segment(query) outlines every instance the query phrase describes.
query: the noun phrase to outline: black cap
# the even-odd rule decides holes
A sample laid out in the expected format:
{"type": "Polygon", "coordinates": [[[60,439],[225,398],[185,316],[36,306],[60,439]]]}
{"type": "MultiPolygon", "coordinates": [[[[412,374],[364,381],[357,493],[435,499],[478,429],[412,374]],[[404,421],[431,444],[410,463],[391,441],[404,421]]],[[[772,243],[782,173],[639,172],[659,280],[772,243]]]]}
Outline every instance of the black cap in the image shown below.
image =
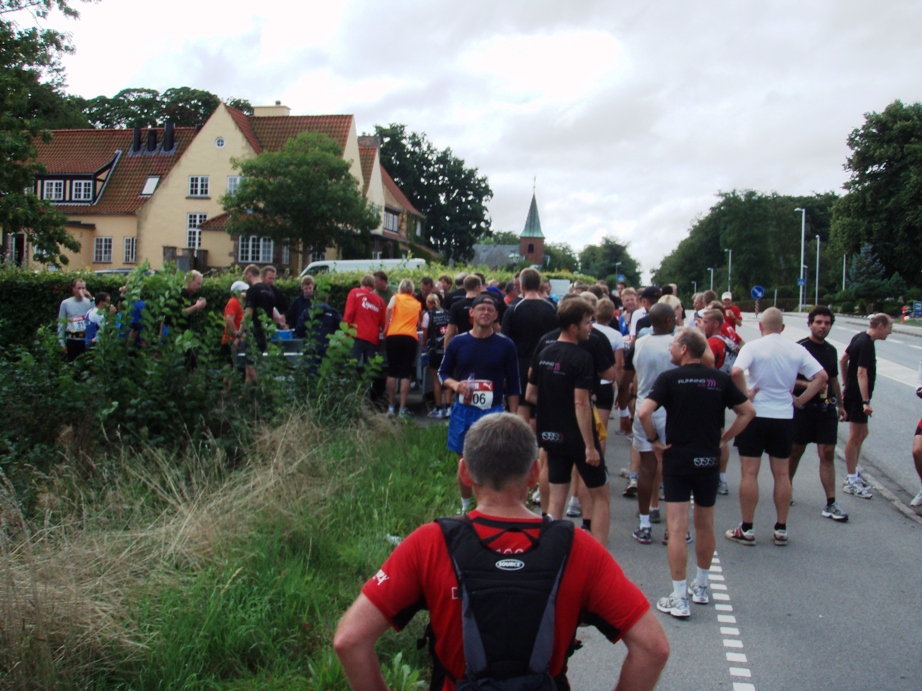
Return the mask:
{"type": "Polygon", "coordinates": [[[662,295],[661,290],[655,286],[651,286],[644,289],[641,293],[640,298],[643,299],[654,300],[658,300],[662,295]]]}
{"type": "Polygon", "coordinates": [[[484,292],[475,297],[471,305],[471,309],[477,306],[486,302],[489,302],[494,308],[498,309],[497,298],[489,293],[488,292],[484,292]]]}

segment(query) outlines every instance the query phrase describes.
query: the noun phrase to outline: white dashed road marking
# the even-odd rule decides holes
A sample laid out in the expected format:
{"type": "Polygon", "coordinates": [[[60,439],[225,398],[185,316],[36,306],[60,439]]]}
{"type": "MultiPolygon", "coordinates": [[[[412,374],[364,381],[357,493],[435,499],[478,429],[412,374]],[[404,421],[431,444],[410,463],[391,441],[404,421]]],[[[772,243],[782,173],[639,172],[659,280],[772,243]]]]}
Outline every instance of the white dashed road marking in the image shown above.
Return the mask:
{"type": "MultiPolygon", "coordinates": [[[[720,624],[720,632],[724,648],[728,649],[725,655],[728,663],[733,663],[729,667],[730,678],[752,678],[751,668],[738,665],[749,665],[747,656],[739,651],[745,647],[742,640],[735,615],[729,613],[733,612],[733,605],[725,604],[731,600],[730,595],[724,591],[728,590],[716,551],[709,572],[709,579],[713,600],[722,602],[714,606],[718,613],[717,619],[720,624]]],[[[733,691],[756,691],[753,684],[733,681],[733,691]]]]}

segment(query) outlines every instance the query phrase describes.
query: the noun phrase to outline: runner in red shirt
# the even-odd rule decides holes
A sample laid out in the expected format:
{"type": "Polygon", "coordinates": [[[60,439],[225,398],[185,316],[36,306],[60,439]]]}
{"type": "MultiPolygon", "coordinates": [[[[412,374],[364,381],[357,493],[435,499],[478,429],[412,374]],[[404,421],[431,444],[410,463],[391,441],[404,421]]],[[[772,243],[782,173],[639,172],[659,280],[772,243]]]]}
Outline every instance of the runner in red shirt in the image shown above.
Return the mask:
{"type": "Polygon", "coordinates": [[[732,304],[732,293],[726,291],[722,296],[722,301],[725,314],[725,319],[734,329],[742,324],[742,317],[740,309],[736,306],[732,304]]]}
{"type": "Polygon", "coordinates": [[[352,289],[348,295],[343,319],[348,324],[356,329],[356,338],[353,346],[352,355],[362,365],[378,353],[380,342],[380,332],[384,328],[386,308],[383,299],[374,292],[375,278],[369,274],[362,277],[359,288],[352,289]]]}
{"type": "MultiPolygon", "coordinates": [[[[536,482],[539,471],[535,438],[528,424],[512,414],[487,415],[472,426],[467,434],[458,474],[472,486],[479,508],[461,520],[470,520],[483,549],[505,555],[490,578],[502,579],[521,570],[527,553],[547,554],[545,532],[572,532],[572,545],[560,580],[554,611],[553,646],[546,672],[561,684],[565,674],[567,657],[579,623],[593,623],[611,642],[624,641],[628,650],[616,689],[653,689],[669,655],[668,642],[643,593],[629,581],[609,553],[587,533],[560,522],[544,523],[524,505],[528,489],[536,482]]],[[[447,672],[441,690],[452,691],[469,670],[464,646],[462,616],[460,588],[442,525],[433,522],[418,529],[399,545],[375,576],[366,583],[361,594],[340,622],[333,644],[352,688],[371,691],[387,689],[373,645],[390,626],[401,630],[419,609],[429,609],[436,656],[447,672]]],[[[477,621],[485,642],[502,626],[516,631],[515,639],[533,632],[516,630],[515,613],[489,622],[477,621]]],[[[488,660],[494,651],[486,649],[488,660]]]]}

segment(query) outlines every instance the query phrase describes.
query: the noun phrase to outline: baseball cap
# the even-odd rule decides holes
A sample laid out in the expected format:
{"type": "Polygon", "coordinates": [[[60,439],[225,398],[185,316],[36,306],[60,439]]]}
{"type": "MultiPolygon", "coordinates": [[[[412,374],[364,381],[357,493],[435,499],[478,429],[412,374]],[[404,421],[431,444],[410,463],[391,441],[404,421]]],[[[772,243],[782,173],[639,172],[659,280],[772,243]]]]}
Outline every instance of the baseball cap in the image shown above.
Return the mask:
{"type": "Polygon", "coordinates": [[[662,294],[659,288],[654,286],[651,286],[646,288],[641,292],[640,297],[641,299],[656,300],[660,298],[662,294]]]}
{"type": "Polygon", "coordinates": [[[497,298],[493,295],[487,292],[485,292],[478,295],[473,301],[471,305],[471,309],[472,309],[483,303],[488,303],[497,309],[497,298]]]}
{"type": "Polygon", "coordinates": [[[232,293],[236,293],[242,291],[248,291],[249,286],[246,282],[237,280],[232,284],[230,289],[232,293]]]}
{"type": "Polygon", "coordinates": [[[730,292],[724,292],[721,298],[723,300],[727,299],[732,300],[732,293],[730,292]]]}

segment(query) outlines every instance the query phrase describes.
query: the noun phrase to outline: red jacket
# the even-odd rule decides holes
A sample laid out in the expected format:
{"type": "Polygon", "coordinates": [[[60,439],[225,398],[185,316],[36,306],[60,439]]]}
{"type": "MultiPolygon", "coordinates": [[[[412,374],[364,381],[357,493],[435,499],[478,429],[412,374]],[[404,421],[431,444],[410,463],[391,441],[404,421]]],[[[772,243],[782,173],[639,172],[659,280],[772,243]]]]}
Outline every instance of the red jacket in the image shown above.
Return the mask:
{"type": "Polygon", "coordinates": [[[358,338],[378,346],[380,330],[384,328],[386,307],[383,300],[368,287],[360,287],[351,290],[347,298],[344,316],[344,321],[356,328],[358,338]]]}

